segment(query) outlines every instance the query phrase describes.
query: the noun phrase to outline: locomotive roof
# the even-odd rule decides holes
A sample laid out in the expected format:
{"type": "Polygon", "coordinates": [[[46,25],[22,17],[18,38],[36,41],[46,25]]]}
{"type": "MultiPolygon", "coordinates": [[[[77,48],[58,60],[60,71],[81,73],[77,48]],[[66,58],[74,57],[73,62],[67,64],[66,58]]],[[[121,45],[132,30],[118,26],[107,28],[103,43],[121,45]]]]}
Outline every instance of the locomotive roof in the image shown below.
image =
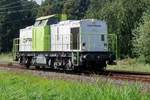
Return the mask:
{"type": "Polygon", "coordinates": [[[48,16],[43,16],[36,19],[36,21],[48,19],[55,16],[56,15],[50,15],[48,16]]]}

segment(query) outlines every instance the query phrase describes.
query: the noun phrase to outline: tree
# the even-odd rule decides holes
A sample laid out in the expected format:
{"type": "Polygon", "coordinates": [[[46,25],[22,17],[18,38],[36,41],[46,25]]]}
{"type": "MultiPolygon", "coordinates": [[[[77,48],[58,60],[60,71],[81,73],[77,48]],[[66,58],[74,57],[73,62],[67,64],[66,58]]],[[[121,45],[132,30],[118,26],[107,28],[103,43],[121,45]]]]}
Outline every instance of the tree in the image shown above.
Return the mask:
{"type": "Polygon", "coordinates": [[[86,14],[86,12],[90,4],[90,0],[66,0],[66,2],[64,4],[64,10],[63,11],[66,15],[67,13],[68,18],[71,19],[80,19],[84,18],[84,17],[86,14]]]}
{"type": "Polygon", "coordinates": [[[138,56],[144,56],[145,61],[146,63],[150,63],[150,8],[145,14],[144,12],[143,18],[142,16],[141,23],[140,22],[139,27],[136,28],[133,33],[134,33],[135,37],[133,41],[133,43],[134,49],[133,49],[135,54],[138,56]]]}
{"type": "Polygon", "coordinates": [[[118,46],[119,50],[118,50],[121,55],[119,56],[132,56],[132,48],[133,48],[132,44],[132,40],[134,36],[132,34],[132,30],[137,27],[138,24],[140,19],[141,18],[144,11],[146,11],[150,3],[149,3],[150,1],[148,0],[91,0],[94,2],[91,2],[91,6],[88,10],[87,13],[87,17],[94,18],[96,18],[101,19],[106,21],[108,25],[108,30],[110,34],[115,33],[118,37],[118,46]],[[100,5],[100,6],[97,5],[101,4],[100,5]]]}
{"type": "Polygon", "coordinates": [[[12,43],[14,37],[15,38],[19,36],[19,29],[23,28],[29,25],[32,25],[34,22],[36,16],[36,12],[37,4],[35,2],[26,0],[4,0],[0,2],[0,18],[1,16],[0,23],[0,41],[1,45],[0,43],[1,52],[6,52],[11,51],[12,47],[12,43]]]}
{"type": "Polygon", "coordinates": [[[45,0],[40,7],[38,11],[38,17],[43,16],[49,15],[62,13],[63,9],[64,4],[63,6],[65,0],[45,0]]]}
{"type": "Polygon", "coordinates": [[[101,13],[101,9],[105,6],[105,4],[111,1],[109,0],[90,0],[90,4],[86,12],[85,18],[94,18],[101,19],[101,15],[100,17],[101,13]]]}

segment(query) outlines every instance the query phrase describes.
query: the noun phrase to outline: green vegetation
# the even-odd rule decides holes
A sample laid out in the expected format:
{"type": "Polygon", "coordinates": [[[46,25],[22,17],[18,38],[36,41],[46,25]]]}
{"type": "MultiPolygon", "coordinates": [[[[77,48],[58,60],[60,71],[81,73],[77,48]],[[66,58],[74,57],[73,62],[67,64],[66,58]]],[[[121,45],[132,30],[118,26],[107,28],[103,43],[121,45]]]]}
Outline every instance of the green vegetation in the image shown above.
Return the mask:
{"type": "Polygon", "coordinates": [[[140,62],[142,61],[138,59],[134,59],[128,58],[129,59],[119,60],[117,61],[117,65],[109,66],[108,65],[107,69],[114,70],[118,70],[129,71],[144,72],[150,72],[150,65],[143,62],[144,61],[140,62]]]}
{"type": "Polygon", "coordinates": [[[135,48],[134,49],[135,55],[140,56],[144,56],[144,60],[146,63],[150,63],[150,10],[149,10],[145,13],[144,14],[144,15],[141,20],[141,23],[140,23],[138,28],[134,30],[135,40],[134,38],[133,44],[135,48]]]}
{"type": "Polygon", "coordinates": [[[0,3],[0,52],[10,52],[12,49],[13,40],[14,38],[18,38],[19,34],[19,29],[24,28],[33,24],[35,20],[37,14],[37,10],[38,6],[35,1],[31,0],[1,0],[0,3]]]}
{"type": "Polygon", "coordinates": [[[0,56],[0,63],[9,63],[13,61],[12,53],[1,53],[0,56]]]}
{"type": "Polygon", "coordinates": [[[137,85],[131,86],[127,85],[125,86],[117,87],[109,83],[103,82],[99,82],[96,84],[79,83],[71,81],[54,80],[50,80],[43,78],[35,76],[34,76],[27,74],[29,73],[25,74],[2,72],[1,70],[0,75],[0,99],[3,100],[38,100],[36,99],[41,100],[149,100],[150,96],[150,94],[144,92],[140,92],[140,91],[137,85]]]}

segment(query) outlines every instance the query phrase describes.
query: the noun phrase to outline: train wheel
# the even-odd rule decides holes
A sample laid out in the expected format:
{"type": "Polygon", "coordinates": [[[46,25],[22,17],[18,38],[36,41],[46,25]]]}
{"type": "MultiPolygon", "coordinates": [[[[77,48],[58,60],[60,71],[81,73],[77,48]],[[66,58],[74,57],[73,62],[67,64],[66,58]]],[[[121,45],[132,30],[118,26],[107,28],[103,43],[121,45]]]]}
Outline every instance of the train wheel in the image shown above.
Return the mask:
{"type": "Polygon", "coordinates": [[[22,64],[23,60],[23,57],[20,57],[19,60],[19,64],[22,64]]]}
{"type": "Polygon", "coordinates": [[[102,62],[101,69],[101,71],[105,71],[106,70],[106,66],[107,66],[106,62],[102,62]]]}
{"type": "Polygon", "coordinates": [[[49,68],[53,68],[54,67],[53,62],[52,58],[51,60],[50,58],[47,63],[47,64],[49,68]]]}
{"type": "Polygon", "coordinates": [[[40,66],[35,66],[35,67],[38,71],[40,68],[40,66]]]}
{"type": "Polygon", "coordinates": [[[65,70],[74,70],[74,68],[72,64],[71,60],[68,60],[68,61],[65,67],[65,70]]]}
{"type": "Polygon", "coordinates": [[[25,66],[28,70],[30,68],[31,62],[31,58],[26,58],[25,66]]]}
{"type": "Polygon", "coordinates": [[[28,70],[30,67],[30,65],[26,64],[25,66],[28,70]]]}
{"type": "Polygon", "coordinates": [[[95,71],[102,71],[106,70],[106,65],[107,67],[106,62],[99,62],[101,63],[97,63],[94,68],[95,71]]]}

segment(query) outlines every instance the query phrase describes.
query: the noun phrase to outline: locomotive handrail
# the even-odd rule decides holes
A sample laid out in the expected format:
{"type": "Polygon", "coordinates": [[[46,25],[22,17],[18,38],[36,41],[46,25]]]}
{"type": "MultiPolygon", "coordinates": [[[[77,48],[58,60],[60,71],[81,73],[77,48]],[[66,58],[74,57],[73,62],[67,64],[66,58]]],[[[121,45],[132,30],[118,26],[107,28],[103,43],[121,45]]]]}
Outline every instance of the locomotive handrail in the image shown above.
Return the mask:
{"type": "Polygon", "coordinates": [[[13,51],[12,49],[13,60],[16,60],[17,53],[19,52],[19,41],[20,39],[19,38],[15,38],[13,41],[13,51]]]}

